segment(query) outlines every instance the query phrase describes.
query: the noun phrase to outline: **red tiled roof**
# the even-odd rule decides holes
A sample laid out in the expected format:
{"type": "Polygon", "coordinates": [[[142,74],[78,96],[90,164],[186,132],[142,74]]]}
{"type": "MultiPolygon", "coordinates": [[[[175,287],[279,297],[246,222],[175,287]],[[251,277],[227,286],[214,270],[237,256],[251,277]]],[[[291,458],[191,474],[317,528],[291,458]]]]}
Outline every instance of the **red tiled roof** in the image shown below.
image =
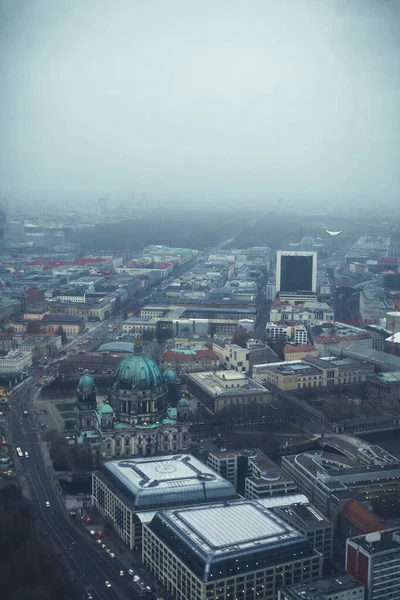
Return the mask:
{"type": "Polygon", "coordinates": [[[342,517],[344,518],[360,531],[361,534],[365,534],[383,530],[387,528],[380,518],[362,505],[357,500],[352,499],[347,502],[343,510],[342,517]]]}
{"type": "Polygon", "coordinates": [[[204,358],[208,358],[214,360],[219,360],[219,356],[216,353],[209,349],[202,350],[196,350],[194,354],[176,352],[169,350],[164,353],[159,360],[187,360],[191,361],[200,360],[204,358]]]}
{"type": "Polygon", "coordinates": [[[285,347],[285,352],[288,353],[293,353],[307,351],[316,351],[317,349],[311,344],[302,344],[298,345],[286,344],[285,347]]]}

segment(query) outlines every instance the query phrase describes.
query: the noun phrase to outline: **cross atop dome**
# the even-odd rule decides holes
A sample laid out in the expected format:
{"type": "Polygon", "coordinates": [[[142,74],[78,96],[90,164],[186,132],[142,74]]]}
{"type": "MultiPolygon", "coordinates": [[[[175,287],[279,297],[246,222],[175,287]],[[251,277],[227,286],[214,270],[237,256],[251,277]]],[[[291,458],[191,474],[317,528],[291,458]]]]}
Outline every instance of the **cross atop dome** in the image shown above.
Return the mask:
{"type": "Polygon", "coordinates": [[[135,341],[134,348],[134,354],[142,354],[143,350],[143,346],[140,335],[138,334],[135,341]]]}

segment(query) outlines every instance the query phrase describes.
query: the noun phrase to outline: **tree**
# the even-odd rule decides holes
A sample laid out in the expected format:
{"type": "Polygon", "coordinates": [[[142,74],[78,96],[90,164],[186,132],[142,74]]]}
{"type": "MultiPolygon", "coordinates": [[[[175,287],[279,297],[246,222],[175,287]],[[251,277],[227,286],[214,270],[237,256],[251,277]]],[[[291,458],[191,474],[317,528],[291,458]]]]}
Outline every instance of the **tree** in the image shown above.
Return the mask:
{"type": "Polygon", "coordinates": [[[68,340],[65,332],[62,326],[63,325],[59,325],[57,329],[57,334],[61,336],[61,340],[62,344],[66,344],[68,340]]]}
{"type": "Polygon", "coordinates": [[[208,334],[213,338],[216,332],[216,323],[212,322],[210,322],[208,326],[208,334]]]}
{"type": "Polygon", "coordinates": [[[234,333],[232,339],[232,344],[235,344],[243,348],[246,348],[248,338],[250,337],[248,332],[245,328],[241,327],[239,327],[234,333]]]}
{"type": "Polygon", "coordinates": [[[27,327],[26,329],[27,333],[34,334],[40,334],[42,329],[40,320],[32,320],[27,323],[27,327]]]}

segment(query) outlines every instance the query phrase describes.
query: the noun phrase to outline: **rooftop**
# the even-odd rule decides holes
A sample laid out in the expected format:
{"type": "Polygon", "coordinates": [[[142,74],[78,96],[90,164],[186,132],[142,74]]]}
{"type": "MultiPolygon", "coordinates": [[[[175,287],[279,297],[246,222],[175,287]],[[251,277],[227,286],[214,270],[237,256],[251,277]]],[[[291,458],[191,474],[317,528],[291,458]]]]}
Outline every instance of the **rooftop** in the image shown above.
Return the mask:
{"type": "Polygon", "coordinates": [[[352,538],[351,538],[346,542],[354,546],[362,548],[368,554],[372,555],[383,554],[389,551],[393,552],[393,550],[400,552],[400,526],[384,531],[370,533],[352,538]]]}
{"type": "Polygon", "coordinates": [[[380,380],[382,383],[387,384],[395,384],[399,385],[400,383],[400,371],[395,371],[397,372],[385,372],[378,374],[374,376],[375,378],[380,380]]]}
{"type": "Polygon", "coordinates": [[[287,344],[285,346],[285,352],[288,353],[294,353],[312,351],[316,351],[317,349],[311,344],[301,344],[297,345],[287,344]]]}
{"type": "Polygon", "coordinates": [[[219,360],[219,357],[216,353],[209,349],[187,348],[175,348],[166,351],[161,355],[160,360],[164,361],[169,360],[183,360],[194,361],[204,359],[219,360]]]}
{"type": "Polygon", "coordinates": [[[236,498],[236,494],[233,485],[193,456],[186,454],[158,457],[146,457],[111,461],[104,464],[99,473],[106,479],[108,484],[115,487],[117,491],[124,495],[130,505],[141,509],[193,504],[207,501],[236,498]]]}
{"type": "Polygon", "coordinates": [[[283,588],[284,595],[290,600],[325,600],[325,598],[331,598],[336,593],[343,592],[349,590],[364,590],[364,585],[348,574],[337,576],[332,576],[319,579],[314,579],[310,581],[283,588]]]}
{"type": "Polygon", "coordinates": [[[263,394],[267,394],[268,390],[260,384],[242,374],[235,371],[216,371],[218,372],[206,371],[208,372],[192,373],[188,374],[187,377],[208,393],[215,397],[220,397],[225,395],[230,397],[235,395],[240,396],[252,393],[263,394]]]}
{"type": "Polygon", "coordinates": [[[186,560],[204,581],[218,580],[231,574],[261,569],[271,565],[294,560],[300,556],[304,557],[316,555],[308,541],[292,527],[275,515],[260,502],[255,500],[236,500],[238,501],[158,512],[149,526],[158,536],[178,554],[182,553],[186,556],[186,560]]]}
{"type": "Polygon", "coordinates": [[[306,526],[308,530],[316,529],[320,529],[323,525],[328,526],[332,526],[331,522],[326,519],[323,514],[318,511],[315,507],[310,504],[300,503],[286,506],[280,506],[273,509],[274,513],[282,518],[287,522],[288,520],[297,529],[306,526]]]}
{"type": "Polygon", "coordinates": [[[302,375],[306,376],[311,375],[321,375],[321,369],[309,364],[299,361],[292,361],[294,362],[276,363],[272,363],[266,366],[269,370],[282,375],[302,375]]]}
{"type": "Polygon", "coordinates": [[[386,527],[379,516],[378,516],[369,510],[353,498],[346,503],[342,513],[342,518],[344,518],[352,524],[356,526],[359,531],[364,534],[386,529],[386,527]]]}
{"type": "Polygon", "coordinates": [[[400,463],[382,464],[370,464],[366,465],[353,459],[326,452],[303,452],[305,453],[285,457],[283,461],[287,461],[293,464],[317,484],[321,485],[332,491],[346,490],[348,486],[351,488],[353,484],[367,480],[400,479],[400,463]]]}
{"type": "Polygon", "coordinates": [[[117,342],[110,342],[102,344],[98,349],[98,352],[105,352],[126,353],[134,353],[134,343],[121,341],[117,342]]]}

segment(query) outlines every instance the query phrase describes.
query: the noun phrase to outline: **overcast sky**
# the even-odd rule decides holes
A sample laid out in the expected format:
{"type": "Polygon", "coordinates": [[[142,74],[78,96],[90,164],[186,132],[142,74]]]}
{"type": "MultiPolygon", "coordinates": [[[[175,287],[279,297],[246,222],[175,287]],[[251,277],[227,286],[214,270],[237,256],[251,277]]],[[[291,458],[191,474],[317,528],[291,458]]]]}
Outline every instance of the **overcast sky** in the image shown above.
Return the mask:
{"type": "Polygon", "coordinates": [[[221,199],[230,198],[311,198],[398,198],[400,183],[399,141],[400,137],[400,0],[0,0],[0,197],[77,196],[91,198],[103,192],[114,198],[144,192],[159,198],[221,199]]]}

